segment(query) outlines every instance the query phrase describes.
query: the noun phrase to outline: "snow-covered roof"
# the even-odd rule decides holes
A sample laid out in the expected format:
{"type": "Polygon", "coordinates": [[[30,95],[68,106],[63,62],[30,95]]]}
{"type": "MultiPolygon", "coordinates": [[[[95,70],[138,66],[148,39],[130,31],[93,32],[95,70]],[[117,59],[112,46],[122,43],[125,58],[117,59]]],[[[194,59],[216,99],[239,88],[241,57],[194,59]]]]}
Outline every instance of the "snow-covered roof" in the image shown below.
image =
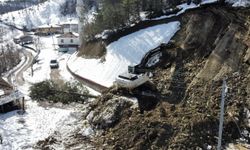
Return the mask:
{"type": "Polygon", "coordinates": [[[0,79],[0,89],[4,90],[5,89],[12,89],[12,86],[7,82],[1,78],[0,79]]]}
{"type": "Polygon", "coordinates": [[[73,32],[69,32],[64,34],[63,34],[57,37],[58,38],[78,38],[79,34],[73,32]]]}
{"type": "Polygon", "coordinates": [[[73,24],[71,25],[75,24],[78,24],[78,21],[76,20],[71,20],[73,21],[68,21],[60,22],[60,25],[69,24],[73,24]]]}
{"type": "Polygon", "coordinates": [[[61,26],[53,24],[49,24],[47,25],[43,25],[36,27],[39,28],[61,28],[61,26]]]}

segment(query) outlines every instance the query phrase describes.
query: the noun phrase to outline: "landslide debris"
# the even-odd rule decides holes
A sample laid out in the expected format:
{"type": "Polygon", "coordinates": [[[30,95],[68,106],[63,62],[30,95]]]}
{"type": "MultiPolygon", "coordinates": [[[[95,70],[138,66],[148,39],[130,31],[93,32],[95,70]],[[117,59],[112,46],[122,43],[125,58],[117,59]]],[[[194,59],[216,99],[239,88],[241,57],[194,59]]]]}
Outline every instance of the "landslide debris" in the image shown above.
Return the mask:
{"type": "Polygon", "coordinates": [[[181,19],[182,27],[173,40],[175,43],[175,47],[166,49],[162,60],[155,68],[153,73],[154,75],[149,84],[140,87],[134,90],[130,90],[113,88],[106,92],[93,109],[97,115],[96,119],[99,125],[91,124],[98,127],[105,125],[104,131],[101,135],[96,137],[94,143],[97,148],[106,149],[206,149],[210,148],[215,149],[217,144],[222,81],[226,78],[228,90],[225,107],[225,116],[223,132],[223,146],[229,143],[234,142],[240,138],[244,138],[246,142],[250,142],[248,138],[242,134],[243,130],[246,133],[250,131],[249,117],[250,101],[250,75],[249,54],[250,28],[249,21],[250,9],[235,9],[219,6],[211,6],[203,9],[199,9],[187,12],[181,19]],[[106,112],[109,111],[109,107],[116,108],[109,113],[114,115],[110,118],[116,118],[115,112],[121,110],[117,115],[118,119],[112,122],[112,126],[107,126],[103,117],[106,112]],[[135,96],[138,100],[138,108],[134,108],[122,98],[116,98],[122,96],[135,96]],[[139,95],[144,91],[150,91],[151,96],[139,95]]]}

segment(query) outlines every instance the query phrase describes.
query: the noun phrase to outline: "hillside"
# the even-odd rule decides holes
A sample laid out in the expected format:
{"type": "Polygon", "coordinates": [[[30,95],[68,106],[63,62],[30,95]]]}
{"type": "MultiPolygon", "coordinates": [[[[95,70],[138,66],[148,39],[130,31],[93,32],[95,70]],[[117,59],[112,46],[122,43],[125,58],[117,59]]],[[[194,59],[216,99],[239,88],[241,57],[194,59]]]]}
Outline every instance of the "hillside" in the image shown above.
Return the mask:
{"type": "Polygon", "coordinates": [[[250,66],[250,47],[249,49],[250,31],[249,19],[250,11],[246,8],[234,8],[226,6],[216,5],[211,6],[205,6],[195,10],[188,11],[180,18],[181,28],[173,38],[174,47],[166,48],[160,63],[154,67],[153,76],[149,83],[133,90],[128,90],[121,88],[114,87],[103,93],[102,97],[94,103],[86,118],[94,128],[100,129],[102,132],[101,136],[97,134],[94,140],[87,141],[98,148],[111,149],[197,149],[215,149],[217,144],[222,84],[223,79],[225,79],[228,87],[225,108],[225,117],[223,133],[223,147],[229,147],[229,143],[236,143],[241,137],[241,142],[246,143],[250,140],[248,134],[250,131],[249,117],[250,99],[250,78],[249,74],[250,66]],[[138,101],[138,106],[131,101],[122,96],[131,97],[136,97],[138,101]]]}
{"type": "Polygon", "coordinates": [[[27,8],[7,13],[1,15],[1,20],[7,23],[12,24],[16,26],[21,28],[25,27],[29,29],[31,29],[38,26],[46,24],[60,24],[60,22],[69,21],[68,19],[70,18],[74,20],[77,20],[75,11],[72,10],[75,10],[75,1],[61,0],[52,0],[50,1],[46,1],[37,5],[27,7],[27,8]],[[68,7],[73,7],[69,10],[68,7]]]}
{"type": "MultiPolygon", "coordinates": [[[[248,118],[249,116],[250,100],[249,51],[249,36],[250,26],[248,17],[250,13],[249,9],[233,9],[226,7],[214,6],[188,12],[181,19],[182,28],[173,39],[175,42],[175,48],[165,49],[166,53],[160,65],[156,66],[153,77],[149,86],[143,86],[131,91],[126,92],[121,89],[115,89],[104,95],[93,112],[99,115],[99,120],[95,120],[96,117],[91,121],[98,124],[102,128],[108,128],[104,134],[96,144],[100,146],[104,144],[106,148],[125,149],[160,149],[184,149],[197,148],[206,149],[209,145],[215,150],[217,143],[218,130],[222,80],[225,78],[229,87],[226,99],[226,107],[223,138],[223,145],[225,146],[239,138],[243,138],[242,132],[249,132],[250,126],[248,118]],[[116,97],[125,93],[131,96],[135,94],[138,100],[140,111],[126,107],[119,108],[123,113],[118,116],[114,113],[113,115],[119,119],[115,121],[109,127],[105,126],[104,116],[103,107],[109,107],[108,104],[116,97]],[[151,93],[151,95],[141,95],[142,91],[151,93]]],[[[249,142],[249,137],[245,137],[247,141],[249,142]]],[[[111,108],[117,109],[116,107],[110,106],[111,108]]]]}
{"type": "MultiPolygon", "coordinates": [[[[175,149],[179,150],[192,149],[216,149],[218,138],[221,99],[225,93],[225,109],[222,142],[222,149],[250,149],[250,28],[250,17],[249,0],[226,0],[227,3],[219,3],[215,0],[195,0],[189,5],[182,0],[174,1],[161,0],[157,1],[145,0],[121,1],[101,0],[108,3],[105,16],[105,26],[93,34],[89,41],[82,41],[85,45],[79,50],[72,49],[64,53],[57,51],[57,41],[53,41],[58,35],[33,35],[38,37],[37,43],[26,44],[29,48],[22,47],[23,56],[19,65],[12,71],[7,72],[8,76],[16,82],[16,88],[25,94],[25,112],[17,110],[0,115],[0,135],[3,139],[0,149],[14,150],[23,149],[61,150],[92,149],[138,150],[155,149],[175,149]],[[127,77],[118,77],[130,82],[136,81],[143,75],[147,76],[149,80],[143,84],[134,88],[123,87],[114,80],[121,74],[127,72],[130,65],[141,71],[132,73],[127,77]],[[121,11],[112,6],[112,1],[124,12],[130,2],[149,2],[147,6],[142,3],[139,10],[131,10],[129,14],[122,14],[123,20],[117,17],[121,11]],[[170,13],[166,10],[157,13],[159,4],[169,4],[165,2],[177,3],[170,13]],[[91,84],[95,86],[99,84],[101,88],[96,88],[98,92],[91,90],[87,91],[86,86],[91,84]],[[139,12],[150,7],[154,7],[147,18],[147,12],[139,12]],[[51,68],[51,62],[55,59],[59,68],[51,68]],[[134,12],[139,19],[133,22],[134,12]],[[84,94],[78,90],[86,90],[84,94]],[[118,14],[109,15],[110,12],[118,14]],[[79,84],[87,81],[85,85],[79,84]]],[[[31,28],[42,25],[53,24],[72,19],[77,20],[73,7],[76,7],[76,0],[49,0],[41,4],[5,14],[0,17],[2,21],[21,27],[31,28]]],[[[6,27],[1,37],[9,41],[21,32],[6,27]]],[[[94,8],[84,14],[87,19],[87,24],[95,22],[100,10],[96,11],[94,8]]],[[[91,5],[99,0],[83,0],[91,5]]],[[[2,62],[0,58],[0,72],[2,62]]],[[[2,43],[7,44],[3,39],[2,43]]]]}

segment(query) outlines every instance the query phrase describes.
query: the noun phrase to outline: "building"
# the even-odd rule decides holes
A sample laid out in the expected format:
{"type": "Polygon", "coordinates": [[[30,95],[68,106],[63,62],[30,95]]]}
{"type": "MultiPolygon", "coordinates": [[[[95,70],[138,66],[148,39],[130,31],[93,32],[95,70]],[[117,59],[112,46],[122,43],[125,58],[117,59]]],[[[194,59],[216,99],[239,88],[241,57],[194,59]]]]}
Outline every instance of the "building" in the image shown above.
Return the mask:
{"type": "Polygon", "coordinates": [[[16,90],[7,82],[1,78],[0,79],[0,113],[3,113],[17,109],[20,109],[18,108],[23,107],[23,111],[24,109],[24,96],[20,91],[16,90]],[[21,104],[21,102],[22,103],[22,107],[21,104]],[[22,99],[22,102],[21,101],[22,99]]]}
{"type": "Polygon", "coordinates": [[[55,34],[59,34],[63,33],[63,28],[61,26],[57,25],[53,25],[49,24],[50,25],[46,25],[38,26],[38,27],[33,29],[33,31],[34,31],[36,35],[48,35],[55,34]]]}
{"type": "Polygon", "coordinates": [[[0,96],[3,95],[11,93],[13,91],[13,87],[7,82],[1,78],[0,79],[0,96]]]}
{"type": "Polygon", "coordinates": [[[68,22],[64,22],[59,25],[62,27],[63,33],[74,32],[74,33],[78,33],[78,22],[72,21],[68,22]]]}
{"type": "Polygon", "coordinates": [[[59,48],[58,50],[61,52],[67,52],[69,50],[77,50],[79,46],[79,35],[77,33],[67,32],[69,33],[65,33],[57,37],[57,40],[59,48]]]}

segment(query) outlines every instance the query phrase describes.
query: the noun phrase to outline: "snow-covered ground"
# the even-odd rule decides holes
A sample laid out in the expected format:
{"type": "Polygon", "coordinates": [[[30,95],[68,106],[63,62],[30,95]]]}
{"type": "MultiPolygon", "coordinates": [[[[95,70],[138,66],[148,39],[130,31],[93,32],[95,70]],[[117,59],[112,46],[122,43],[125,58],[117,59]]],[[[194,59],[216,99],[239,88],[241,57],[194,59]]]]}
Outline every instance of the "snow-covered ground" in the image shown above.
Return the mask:
{"type": "Polygon", "coordinates": [[[133,65],[138,64],[146,53],[150,50],[156,47],[164,42],[167,43],[172,37],[180,28],[180,22],[171,22],[171,23],[159,25],[151,27],[144,29],[121,38],[117,41],[110,44],[106,47],[107,53],[105,59],[103,62],[99,59],[89,59],[79,58],[75,55],[69,60],[68,64],[72,71],[80,75],[85,78],[89,79],[107,87],[111,86],[116,77],[127,70],[128,65],[133,65]]]}
{"type": "MultiPolygon", "coordinates": [[[[192,3],[189,5],[186,4],[188,3],[184,3],[177,6],[177,8],[181,9],[182,10],[178,12],[178,13],[170,15],[158,17],[151,20],[158,20],[168,18],[170,18],[174,16],[177,16],[186,12],[187,10],[197,8],[201,6],[199,5],[214,3],[218,1],[219,0],[202,0],[202,2],[198,5],[197,5],[193,3],[192,3]]],[[[144,18],[144,20],[148,20],[146,19],[144,18]]]]}
{"type": "MultiPolygon", "coordinates": [[[[41,50],[41,51],[38,57],[39,63],[34,64],[34,74],[32,78],[31,74],[30,69],[24,72],[24,78],[26,82],[23,86],[18,86],[18,89],[25,94],[26,102],[26,112],[24,115],[20,115],[15,111],[0,115],[0,133],[3,138],[3,145],[0,144],[0,149],[6,150],[33,149],[34,144],[39,140],[43,140],[55,132],[55,131],[66,134],[69,133],[69,125],[72,130],[75,129],[71,127],[75,123],[79,121],[79,117],[81,109],[74,109],[71,107],[67,109],[48,107],[48,108],[39,106],[36,102],[32,101],[28,96],[29,92],[30,83],[35,83],[46,79],[50,79],[50,75],[51,71],[49,64],[50,59],[56,58],[59,62],[60,67],[59,70],[59,76],[64,80],[68,81],[73,80],[73,77],[67,72],[66,67],[66,62],[73,52],[65,53],[65,54],[57,52],[54,48],[52,37],[48,36],[49,37],[40,37],[39,40],[41,43],[37,45],[41,50]]],[[[91,94],[99,94],[99,93],[91,91],[91,94]]],[[[35,47],[35,45],[28,45],[31,47],[35,47]]],[[[56,45],[56,41],[54,38],[54,42],[56,45]]],[[[89,130],[89,126],[86,130],[89,130]]],[[[82,132],[85,132],[84,128],[82,132]]]]}
{"type": "MultiPolygon", "coordinates": [[[[8,13],[1,15],[1,20],[2,20],[11,24],[13,24],[20,27],[26,26],[27,28],[31,28],[36,27],[41,25],[50,24],[60,24],[60,22],[65,21],[69,21],[69,15],[65,17],[60,14],[60,5],[62,5],[67,0],[50,0],[48,1],[38,5],[32,6],[28,8],[21,10],[8,13]]],[[[70,18],[70,19],[75,20],[77,20],[76,16],[74,16],[70,18]]]]}
{"type": "Polygon", "coordinates": [[[250,0],[226,0],[227,2],[233,4],[233,7],[246,7],[250,6],[250,0]]]}
{"type": "MultiPolygon", "coordinates": [[[[47,137],[56,132],[63,134],[67,134],[77,120],[79,120],[79,109],[75,109],[71,108],[65,109],[49,107],[42,107],[28,98],[30,83],[35,83],[46,79],[50,79],[51,70],[49,66],[50,60],[56,58],[59,62],[59,76],[64,80],[69,81],[73,79],[66,69],[66,64],[68,60],[73,52],[71,52],[64,54],[57,52],[53,44],[57,43],[56,38],[52,39],[51,35],[48,37],[41,37],[39,47],[42,50],[38,57],[39,62],[33,65],[34,73],[32,77],[30,68],[24,73],[25,85],[17,87],[26,95],[26,112],[24,115],[20,115],[15,111],[0,115],[0,133],[3,138],[3,144],[0,144],[0,149],[7,150],[31,149],[37,141],[42,140],[47,137]]],[[[175,33],[180,29],[180,22],[171,22],[171,23],[159,25],[145,29],[139,31],[124,37],[115,42],[114,42],[107,46],[107,52],[105,60],[103,62],[99,59],[86,59],[76,57],[76,53],[72,56],[68,63],[70,68],[78,74],[84,77],[92,80],[106,86],[111,86],[117,75],[126,71],[128,65],[138,64],[146,52],[156,47],[163,42],[168,42],[175,33]]],[[[37,26],[45,24],[55,24],[68,19],[60,16],[59,6],[66,0],[51,0],[41,5],[28,8],[27,11],[18,11],[2,15],[1,18],[6,21],[11,23],[15,22],[16,25],[21,26],[27,25],[29,27],[37,26]]],[[[93,130],[89,127],[81,131],[81,132],[88,135],[93,130]]],[[[14,35],[7,34],[5,38],[10,37],[14,37],[14,35]]],[[[35,47],[33,44],[29,46],[35,47]]],[[[195,6],[191,5],[190,8],[195,6]]]]}
{"type": "MultiPolygon", "coordinates": [[[[66,62],[73,52],[64,53],[60,53],[54,49],[58,47],[52,43],[57,44],[56,36],[50,36],[46,37],[40,37],[37,44],[28,46],[35,48],[36,47],[40,48],[40,53],[38,57],[39,62],[33,65],[34,73],[31,77],[31,68],[24,72],[24,76],[25,84],[17,87],[21,91],[25,94],[26,104],[26,112],[24,115],[20,115],[15,111],[0,115],[0,134],[3,139],[3,144],[0,144],[0,150],[20,150],[33,149],[34,144],[39,140],[43,140],[55,132],[55,131],[66,134],[70,132],[69,128],[73,130],[75,129],[71,127],[76,124],[75,123],[79,121],[79,116],[82,109],[76,109],[72,107],[63,109],[59,108],[48,107],[48,108],[39,106],[36,102],[32,101],[28,96],[31,83],[34,83],[48,79],[50,79],[51,70],[49,64],[51,59],[57,59],[59,62],[58,77],[65,81],[72,81],[73,77],[68,72],[66,68],[66,62]]],[[[94,92],[92,89],[91,94],[97,95],[100,93],[94,92]]],[[[24,62],[24,58],[22,58],[21,64],[25,63],[24,62]]],[[[88,131],[90,127],[86,127],[86,131],[88,131]]],[[[32,55],[36,55],[34,51],[32,55]]],[[[83,127],[83,132],[85,132],[83,127]]]]}
{"type": "Polygon", "coordinates": [[[21,35],[22,33],[21,31],[13,30],[12,30],[7,26],[3,24],[0,23],[0,28],[1,32],[0,37],[0,46],[2,49],[0,50],[6,50],[6,46],[7,44],[11,45],[15,45],[13,41],[13,37],[14,38],[17,36],[21,35]]]}
{"type": "MultiPolygon", "coordinates": [[[[164,16],[159,17],[151,19],[152,20],[158,20],[168,18],[170,18],[174,16],[177,16],[186,12],[187,10],[197,8],[201,6],[199,5],[209,4],[214,3],[219,1],[217,0],[202,0],[200,4],[198,5],[197,5],[193,3],[192,3],[189,5],[186,4],[188,3],[184,3],[177,6],[177,8],[181,9],[182,10],[178,12],[178,13],[170,15],[164,16]]],[[[227,3],[234,4],[231,6],[236,7],[245,7],[250,6],[250,0],[226,0],[227,3]]],[[[140,16],[141,14],[141,19],[144,20],[150,20],[148,19],[147,19],[145,13],[141,13],[140,16]]]]}
{"type": "MultiPolygon", "coordinates": [[[[57,59],[59,62],[58,76],[65,81],[72,81],[73,77],[69,73],[66,68],[66,62],[73,52],[71,52],[64,54],[60,53],[55,50],[57,47],[52,43],[57,44],[56,38],[51,36],[47,37],[40,37],[38,47],[41,51],[38,57],[39,62],[33,65],[34,74],[31,77],[31,69],[29,69],[23,73],[26,83],[22,86],[18,86],[18,89],[22,91],[26,96],[26,112],[24,115],[20,115],[15,111],[0,115],[0,134],[3,139],[3,144],[0,144],[0,149],[7,150],[31,149],[37,141],[42,140],[54,133],[56,131],[60,133],[67,134],[71,130],[75,130],[72,127],[79,119],[80,112],[82,109],[77,110],[72,108],[65,109],[55,108],[45,108],[40,106],[35,102],[29,99],[28,95],[29,93],[29,88],[31,84],[51,78],[51,70],[49,64],[51,59],[57,59]]],[[[67,0],[51,0],[41,5],[28,8],[26,10],[22,10],[5,14],[1,16],[1,19],[12,24],[22,27],[23,26],[32,27],[47,24],[56,24],[70,19],[66,17],[62,17],[59,13],[59,6],[67,0]]],[[[8,31],[3,38],[5,40],[11,40],[15,37],[20,35],[20,33],[12,32],[8,29],[8,31]]],[[[89,131],[90,127],[87,127],[85,131],[83,127],[82,129],[83,134],[89,131]]],[[[100,94],[90,89],[91,94],[98,95],[100,94]]],[[[21,64],[25,63],[23,57],[21,64]]],[[[28,45],[32,47],[37,47],[34,45],[28,45]]],[[[32,52],[35,56],[34,52],[32,52]]]]}
{"type": "MultiPolygon", "coordinates": [[[[38,57],[39,62],[33,65],[34,74],[35,75],[31,76],[31,69],[30,69],[24,73],[24,79],[30,83],[34,83],[39,82],[50,79],[50,72],[51,74],[50,65],[50,60],[53,59],[58,59],[58,51],[55,50],[56,46],[55,44],[56,44],[55,36],[50,36],[46,37],[43,37],[39,38],[39,43],[40,53],[38,57]],[[54,40],[54,44],[53,46],[53,42],[54,40]]],[[[33,47],[32,44],[31,47],[33,47]]]]}
{"type": "Polygon", "coordinates": [[[69,120],[70,116],[73,111],[64,109],[52,108],[47,108],[39,107],[35,102],[29,101],[26,104],[26,113],[23,115],[19,115],[16,110],[0,116],[0,130],[3,140],[3,144],[0,145],[0,149],[12,150],[23,149],[32,149],[33,144],[34,144],[39,140],[41,140],[47,137],[55,131],[55,129],[59,128],[58,124],[63,121],[69,120]]]}
{"type": "MultiPolygon", "coordinates": [[[[39,38],[37,46],[40,50],[40,54],[38,56],[38,62],[33,65],[33,77],[31,73],[31,68],[30,68],[26,71],[25,71],[23,75],[26,82],[31,83],[29,84],[40,82],[42,81],[51,79],[51,73],[52,71],[56,72],[58,71],[58,76],[54,77],[65,81],[73,81],[75,80],[73,76],[69,73],[67,69],[66,64],[68,60],[75,51],[69,51],[65,53],[58,52],[57,39],[56,40],[57,35],[54,36],[40,37],[39,38]],[[51,69],[50,66],[50,60],[53,60],[51,59],[55,59],[59,62],[59,66],[58,70],[55,70],[51,69]]],[[[97,95],[101,94],[92,89],[88,88],[91,94],[97,95]]],[[[28,46],[35,48],[36,46],[32,44],[28,46]]]]}

